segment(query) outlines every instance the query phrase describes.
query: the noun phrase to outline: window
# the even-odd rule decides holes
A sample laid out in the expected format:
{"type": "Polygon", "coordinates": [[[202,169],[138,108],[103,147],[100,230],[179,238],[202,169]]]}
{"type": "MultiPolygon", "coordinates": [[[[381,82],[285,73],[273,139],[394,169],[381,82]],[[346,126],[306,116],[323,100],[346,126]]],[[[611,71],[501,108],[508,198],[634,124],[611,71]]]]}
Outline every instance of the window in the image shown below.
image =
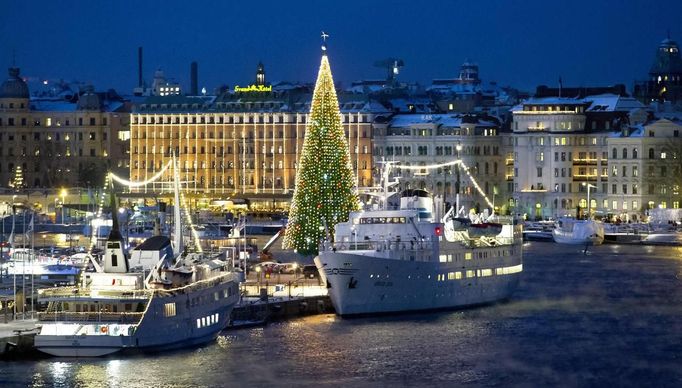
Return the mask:
{"type": "Polygon", "coordinates": [[[164,306],[164,316],[167,317],[171,317],[176,316],[176,306],[174,302],[170,303],[166,303],[164,306]]]}
{"type": "Polygon", "coordinates": [[[539,167],[537,169],[537,176],[538,178],[542,177],[542,169],[543,168],[539,167]]]}
{"type": "Polygon", "coordinates": [[[622,187],[622,194],[627,194],[627,184],[623,184],[622,187]]]}
{"type": "Polygon", "coordinates": [[[622,157],[623,159],[627,159],[628,151],[627,153],[627,148],[623,148],[622,153],[622,157]]]}

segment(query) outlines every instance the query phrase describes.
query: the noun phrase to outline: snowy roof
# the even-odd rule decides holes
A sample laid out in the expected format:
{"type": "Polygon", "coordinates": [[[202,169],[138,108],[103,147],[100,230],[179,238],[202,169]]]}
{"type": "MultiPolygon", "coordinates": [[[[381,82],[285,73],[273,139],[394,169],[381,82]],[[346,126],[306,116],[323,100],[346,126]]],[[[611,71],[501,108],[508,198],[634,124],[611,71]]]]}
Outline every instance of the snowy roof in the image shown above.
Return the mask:
{"type": "Polygon", "coordinates": [[[613,112],[617,111],[626,112],[646,107],[641,102],[631,97],[624,97],[614,94],[602,94],[600,95],[594,95],[583,98],[565,97],[533,97],[512,108],[512,111],[522,111],[524,105],[588,105],[586,112],[613,112]]]}
{"type": "Polygon", "coordinates": [[[465,117],[459,114],[454,115],[452,114],[397,114],[392,117],[389,124],[391,127],[398,128],[420,126],[453,127],[460,127],[464,124],[474,124],[479,127],[493,127],[499,125],[491,121],[478,119],[476,116],[468,116],[469,120],[465,120],[465,117]]]}
{"type": "Polygon", "coordinates": [[[634,98],[630,97],[624,97],[613,94],[602,94],[604,95],[589,96],[583,99],[586,103],[591,103],[587,111],[593,112],[600,111],[612,112],[615,111],[626,111],[628,112],[634,109],[643,108],[643,104],[634,98]]]}

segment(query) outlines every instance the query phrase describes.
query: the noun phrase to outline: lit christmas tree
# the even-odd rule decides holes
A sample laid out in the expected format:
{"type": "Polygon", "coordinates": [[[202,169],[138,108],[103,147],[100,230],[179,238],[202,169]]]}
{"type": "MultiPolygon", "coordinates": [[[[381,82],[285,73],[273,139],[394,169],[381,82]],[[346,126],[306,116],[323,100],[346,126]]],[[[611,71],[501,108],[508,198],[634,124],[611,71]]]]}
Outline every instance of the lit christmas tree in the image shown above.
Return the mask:
{"type": "Polygon", "coordinates": [[[25,187],[24,180],[24,174],[21,166],[17,165],[14,169],[11,180],[10,179],[9,185],[12,189],[13,188],[18,191],[24,188],[25,187]]]}
{"type": "MultiPolygon", "coordinates": [[[[335,224],[348,220],[349,212],[360,207],[354,186],[355,180],[350,162],[350,154],[341,121],[339,106],[328,59],[326,53],[326,45],[322,45],[323,53],[311,105],[310,119],[306,130],[304,142],[297,170],[295,189],[289,215],[289,219],[284,240],[284,248],[293,249],[302,254],[317,254],[319,241],[325,236],[325,223],[332,235],[335,224]]],[[[328,36],[323,33],[323,40],[328,36]]]]}

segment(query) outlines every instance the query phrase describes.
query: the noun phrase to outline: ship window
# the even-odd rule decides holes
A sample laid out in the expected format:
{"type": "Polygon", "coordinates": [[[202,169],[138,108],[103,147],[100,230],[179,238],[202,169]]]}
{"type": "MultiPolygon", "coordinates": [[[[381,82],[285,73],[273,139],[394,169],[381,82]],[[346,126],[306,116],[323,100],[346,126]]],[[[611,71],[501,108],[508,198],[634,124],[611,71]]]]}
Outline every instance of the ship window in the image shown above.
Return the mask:
{"type": "Polygon", "coordinates": [[[470,252],[465,252],[465,260],[471,260],[472,258],[472,253],[470,252]]]}
{"type": "Polygon", "coordinates": [[[112,254],[111,257],[112,261],[112,265],[113,267],[117,267],[118,266],[117,261],[117,256],[116,254],[112,254]]]}
{"type": "Polygon", "coordinates": [[[128,303],[124,305],[125,312],[126,311],[132,311],[132,304],[128,303]]]}
{"type": "Polygon", "coordinates": [[[202,326],[207,326],[206,317],[202,317],[204,318],[201,318],[201,322],[202,326]]]}
{"type": "Polygon", "coordinates": [[[201,319],[197,319],[197,328],[201,328],[201,319]]]}
{"type": "Polygon", "coordinates": [[[481,274],[483,277],[492,276],[492,269],[483,269],[481,272],[481,274]]]}
{"type": "Polygon", "coordinates": [[[164,316],[167,317],[172,317],[176,315],[176,306],[174,302],[170,303],[166,303],[164,306],[164,316]]]}
{"type": "Polygon", "coordinates": [[[455,273],[455,279],[457,280],[462,279],[462,272],[459,272],[459,271],[455,273]]]}
{"type": "Polygon", "coordinates": [[[466,272],[466,276],[467,278],[471,278],[475,277],[475,275],[474,270],[467,270],[466,272]]]}
{"type": "Polygon", "coordinates": [[[218,292],[214,292],[214,300],[217,301],[219,300],[219,294],[218,292]]]}
{"type": "Polygon", "coordinates": [[[439,257],[439,261],[442,263],[447,262],[447,255],[441,254],[439,257]]]}

